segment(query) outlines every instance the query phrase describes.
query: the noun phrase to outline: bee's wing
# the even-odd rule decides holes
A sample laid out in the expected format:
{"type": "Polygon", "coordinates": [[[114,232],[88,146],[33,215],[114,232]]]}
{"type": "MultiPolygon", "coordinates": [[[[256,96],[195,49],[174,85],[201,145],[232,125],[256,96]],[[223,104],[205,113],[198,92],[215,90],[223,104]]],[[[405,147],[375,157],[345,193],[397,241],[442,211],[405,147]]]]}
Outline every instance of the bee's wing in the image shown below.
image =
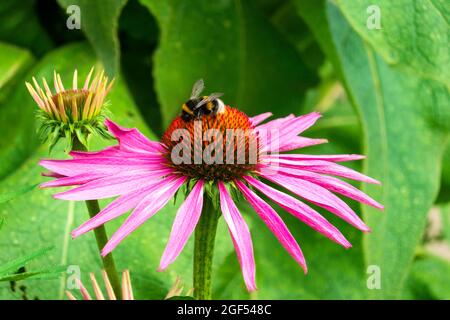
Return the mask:
{"type": "Polygon", "coordinates": [[[208,97],[209,100],[212,101],[224,95],[224,93],[220,93],[216,92],[217,93],[211,93],[208,97]]]}
{"type": "Polygon", "coordinates": [[[223,95],[223,93],[213,93],[208,96],[200,101],[193,109],[194,111],[203,105],[216,99],[223,95]]]}
{"type": "Polygon", "coordinates": [[[199,79],[194,85],[192,91],[190,99],[191,97],[191,99],[199,97],[200,93],[203,91],[204,87],[204,83],[203,79],[199,79]]]}

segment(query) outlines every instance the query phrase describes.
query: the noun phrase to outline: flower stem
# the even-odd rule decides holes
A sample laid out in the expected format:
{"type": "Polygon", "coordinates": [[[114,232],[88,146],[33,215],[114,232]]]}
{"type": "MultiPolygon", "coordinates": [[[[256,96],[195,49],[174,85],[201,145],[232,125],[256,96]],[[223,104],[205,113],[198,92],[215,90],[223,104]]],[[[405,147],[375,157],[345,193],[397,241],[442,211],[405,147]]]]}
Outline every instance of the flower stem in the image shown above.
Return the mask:
{"type": "MultiPolygon", "coordinates": [[[[105,270],[107,274],[110,281],[112,287],[117,299],[122,299],[122,292],[119,277],[116,268],[114,259],[111,252],[109,254],[104,257],[100,256],[105,270]]],[[[99,253],[108,242],[108,237],[104,225],[100,225],[100,226],[94,229],[94,233],[99,251],[99,253]]],[[[87,207],[90,218],[92,218],[100,212],[100,208],[98,200],[86,200],[85,202],[87,207]]],[[[87,151],[87,148],[75,137],[73,140],[73,145],[72,150],[77,151],[87,151]]]]}
{"type": "Polygon", "coordinates": [[[216,231],[219,217],[210,198],[206,195],[204,202],[203,208],[200,219],[196,227],[195,234],[194,256],[193,279],[194,295],[197,300],[211,300],[212,298],[211,286],[212,280],[212,266],[216,231]]]}

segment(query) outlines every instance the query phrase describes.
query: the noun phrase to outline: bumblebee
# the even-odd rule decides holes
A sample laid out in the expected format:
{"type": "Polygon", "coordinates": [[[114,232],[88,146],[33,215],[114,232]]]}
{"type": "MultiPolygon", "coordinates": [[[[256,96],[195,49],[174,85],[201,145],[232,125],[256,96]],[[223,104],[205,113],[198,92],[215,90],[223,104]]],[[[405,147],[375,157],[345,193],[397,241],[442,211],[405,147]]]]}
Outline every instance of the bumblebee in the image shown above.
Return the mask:
{"type": "Polygon", "coordinates": [[[225,110],[225,106],[222,100],[218,99],[224,93],[213,93],[207,96],[200,96],[200,95],[204,88],[204,83],[202,79],[200,79],[194,84],[191,95],[189,100],[185,102],[182,106],[182,112],[181,116],[184,121],[187,122],[193,119],[199,119],[203,115],[210,115],[214,116],[219,113],[223,113],[225,110]]]}

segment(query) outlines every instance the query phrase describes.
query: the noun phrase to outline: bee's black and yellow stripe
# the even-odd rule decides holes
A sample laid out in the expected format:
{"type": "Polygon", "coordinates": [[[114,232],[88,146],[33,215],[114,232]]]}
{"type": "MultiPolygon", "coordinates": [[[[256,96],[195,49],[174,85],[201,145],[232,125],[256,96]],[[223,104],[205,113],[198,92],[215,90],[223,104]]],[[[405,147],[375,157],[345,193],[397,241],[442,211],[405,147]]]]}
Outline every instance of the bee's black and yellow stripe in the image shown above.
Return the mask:
{"type": "Polygon", "coordinates": [[[186,103],[185,102],[182,106],[182,110],[187,113],[193,116],[194,116],[194,112],[188,107],[186,103]]]}

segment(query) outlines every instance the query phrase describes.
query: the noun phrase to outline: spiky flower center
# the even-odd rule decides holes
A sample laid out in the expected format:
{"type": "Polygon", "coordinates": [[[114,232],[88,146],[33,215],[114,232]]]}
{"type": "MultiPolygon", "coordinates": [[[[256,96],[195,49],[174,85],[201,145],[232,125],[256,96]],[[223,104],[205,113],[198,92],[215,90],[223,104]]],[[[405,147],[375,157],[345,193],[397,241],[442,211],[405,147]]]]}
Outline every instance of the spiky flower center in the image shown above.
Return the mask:
{"type": "Polygon", "coordinates": [[[248,116],[234,108],[227,106],[225,112],[215,115],[204,115],[195,120],[185,121],[179,116],[170,125],[162,137],[162,141],[168,148],[166,155],[170,166],[174,168],[181,174],[193,179],[204,179],[210,181],[220,180],[227,181],[244,176],[255,170],[258,159],[258,138],[248,116]]]}
{"type": "MultiPolygon", "coordinates": [[[[68,105],[67,106],[71,105],[72,101],[75,100],[76,105],[81,105],[85,102],[89,92],[88,90],[78,89],[73,89],[69,90],[64,91],[66,92],[60,93],[62,97],[64,105],[68,105]]],[[[56,94],[52,96],[52,99],[55,104],[58,104],[58,95],[60,94],[56,94]]]]}
{"type": "Polygon", "coordinates": [[[90,82],[93,70],[92,68],[85,81],[83,88],[79,89],[77,71],[74,72],[73,79],[73,84],[72,88],[66,90],[62,82],[60,75],[54,72],[54,81],[55,93],[52,92],[45,79],[43,79],[43,88],[39,85],[35,78],[33,78],[34,88],[30,83],[26,83],[28,90],[35,100],[41,110],[46,114],[48,118],[60,121],[64,123],[73,123],[79,121],[92,119],[101,113],[101,109],[104,103],[105,98],[112,85],[113,82],[109,82],[108,78],[104,75],[103,71],[95,76],[92,82],[90,82]]]}

